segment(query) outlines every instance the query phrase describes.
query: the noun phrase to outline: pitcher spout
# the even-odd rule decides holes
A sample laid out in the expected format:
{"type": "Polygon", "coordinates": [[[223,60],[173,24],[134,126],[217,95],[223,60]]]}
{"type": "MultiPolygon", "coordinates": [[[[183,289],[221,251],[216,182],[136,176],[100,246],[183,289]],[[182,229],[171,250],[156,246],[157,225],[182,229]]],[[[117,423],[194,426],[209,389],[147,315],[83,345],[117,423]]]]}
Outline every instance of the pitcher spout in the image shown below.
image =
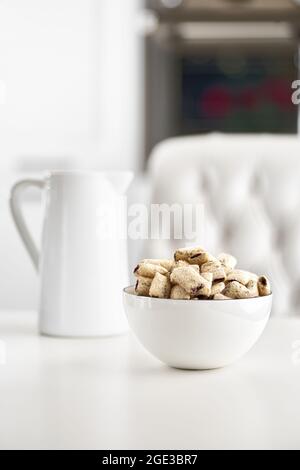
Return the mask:
{"type": "Polygon", "coordinates": [[[105,172],[105,176],[114,188],[117,193],[121,195],[125,194],[127,191],[133,179],[134,175],[134,173],[130,171],[115,171],[111,172],[105,172]]]}

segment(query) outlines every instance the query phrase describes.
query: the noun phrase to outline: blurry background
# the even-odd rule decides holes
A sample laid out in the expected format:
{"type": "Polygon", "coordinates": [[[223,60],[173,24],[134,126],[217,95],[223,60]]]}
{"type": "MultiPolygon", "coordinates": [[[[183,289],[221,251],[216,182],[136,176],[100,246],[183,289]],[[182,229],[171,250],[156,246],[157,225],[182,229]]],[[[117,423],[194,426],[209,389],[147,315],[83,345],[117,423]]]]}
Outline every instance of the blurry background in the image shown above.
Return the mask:
{"type": "Polygon", "coordinates": [[[153,144],[170,135],[180,135],[213,131],[254,133],[258,132],[289,133],[297,133],[297,108],[291,103],[291,82],[298,77],[298,38],[300,15],[297,1],[285,0],[148,0],[148,7],[154,9],[159,19],[159,26],[151,37],[146,40],[147,128],[147,150],[150,151],[153,144]]]}
{"type": "MultiPolygon", "coordinates": [[[[7,205],[8,191],[13,182],[24,175],[39,175],[50,168],[134,169],[137,176],[129,194],[130,201],[149,201],[150,196],[160,203],[167,199],[168,182],[163,196],[161,186],[154,181],[155,171],[150,172],[149,168],[159,168],[157,161],[149,167],[149,157],[156,144],[170,137],[193,135],[203,136],[211,132],[228,133],[232,136],[268,133],[293,137],[293,153],[297,154],[298,108],[291,103],[291,83],[298,78],[300,15],[300,2],[289,0],[21,0],[0,0],[0,296],[0,308],[26,309],[36,308],[38,288],[37,277],[12,225],[7,205]]],[[[41,219],[39,195],[34,192],[27,195],[26,213],[37,239],[40,232],[41,219]]],[[[131,267],[140,255],[140,246],[131,243],[131,267]]],[[[229,164],[231,143],[227,141],[227,149],[224,153],[225,166],[229,164]]],[[[201,156],[202,140],[197,140],[199,148],[194,154],[201,156]]],[[[182,155],[176,158],[186,157],[183,146],[182,155]]]]}

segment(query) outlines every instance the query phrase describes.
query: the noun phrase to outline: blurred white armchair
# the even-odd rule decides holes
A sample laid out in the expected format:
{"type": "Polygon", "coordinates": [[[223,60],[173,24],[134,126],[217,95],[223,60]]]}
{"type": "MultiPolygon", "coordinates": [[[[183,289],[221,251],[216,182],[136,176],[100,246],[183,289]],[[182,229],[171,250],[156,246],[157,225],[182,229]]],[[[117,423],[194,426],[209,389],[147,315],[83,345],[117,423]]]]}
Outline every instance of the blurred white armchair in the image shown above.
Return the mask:
{"type": "MultiPolygon", "coordinates": [[[[237,256],[240,267],[269,275],[272,281],[274,292],[273,315],[287,315],[300,314],[300,290],[298,289],[300,276],[300,141],[297,136],[245,135],[234,136],[230,135],[212,134],[205,136],[175,138],[164,142],[156,147],[150,159],[150,169],[153,187],[152,202],[157,204],[166,203],[202,203],[204,208],[203,229],[194,241],[206,247],[213,252],[229,251],[237,256]]],[[[148,257],[157,257],[170,256],[175,248],[185,244],[185,241],[174,240],[150,240],[145,243],[144,254],[148,257]]]]}

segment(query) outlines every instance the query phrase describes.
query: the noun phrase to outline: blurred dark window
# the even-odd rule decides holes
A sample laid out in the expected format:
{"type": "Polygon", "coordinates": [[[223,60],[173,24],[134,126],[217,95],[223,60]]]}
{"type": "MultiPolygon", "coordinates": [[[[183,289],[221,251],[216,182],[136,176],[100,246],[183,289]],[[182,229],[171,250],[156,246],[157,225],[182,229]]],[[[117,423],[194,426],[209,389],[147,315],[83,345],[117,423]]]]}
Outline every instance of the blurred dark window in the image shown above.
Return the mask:
{"type": "Polygon", "coordinates": [[[181,125],[180,133],[184,134],[214,131],[247,133],[256,132],[297,133],[297,107],[292,104],[291,97],[291,82],[297,78],[297,69],[295,65],[296,53],[288,55],[237,55],[227,54],[209,57],[190,56],[182,57],[181,62],[181,125]]]}

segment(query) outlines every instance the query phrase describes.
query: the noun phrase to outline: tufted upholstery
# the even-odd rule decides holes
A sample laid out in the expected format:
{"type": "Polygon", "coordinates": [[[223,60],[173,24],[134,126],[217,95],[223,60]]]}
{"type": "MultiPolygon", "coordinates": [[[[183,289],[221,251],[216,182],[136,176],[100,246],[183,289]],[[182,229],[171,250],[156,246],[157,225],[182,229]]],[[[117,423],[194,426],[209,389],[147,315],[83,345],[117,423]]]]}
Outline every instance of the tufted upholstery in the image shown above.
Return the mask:
{"type": "MultiPolygon", "coordinates": [[[[300,141],[299,137],[262,135],[260,136],[211,134],[207,136],[177,138],[166,141],[158,145],[151,156],[149,165],[153,184],[152,203],[202,203],[204,207],[203,229],[196,240],[187,244],[198,243],[203,245],[213,252],[229,251],[237,256],[240,267],[269,275],[273,284],[274,296],[273,315],[287,315],[300,314],[300,141]]],[[[143,253],[155,257],[168,256],[178,247],[185,244],[183,240],[148,240],[143,253]]]]}

